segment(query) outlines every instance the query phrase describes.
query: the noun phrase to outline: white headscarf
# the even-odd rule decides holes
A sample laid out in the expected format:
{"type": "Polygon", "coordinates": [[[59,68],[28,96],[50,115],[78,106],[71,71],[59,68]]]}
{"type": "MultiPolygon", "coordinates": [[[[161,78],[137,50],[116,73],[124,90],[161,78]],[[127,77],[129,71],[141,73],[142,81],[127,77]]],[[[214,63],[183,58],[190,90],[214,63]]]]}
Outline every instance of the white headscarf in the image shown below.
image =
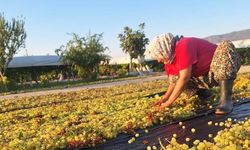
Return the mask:
{"type": "Polygon", "coordinates": [[[146,50],[144,54],[147,56],[150,56],[156,59],[168,59],[172,64],[172,62],[174,58],[174,52],[173,48],[172,48],[174,44],[175,38],[171,33],[166,33],[157,36],[151,41],[146,50]]]}

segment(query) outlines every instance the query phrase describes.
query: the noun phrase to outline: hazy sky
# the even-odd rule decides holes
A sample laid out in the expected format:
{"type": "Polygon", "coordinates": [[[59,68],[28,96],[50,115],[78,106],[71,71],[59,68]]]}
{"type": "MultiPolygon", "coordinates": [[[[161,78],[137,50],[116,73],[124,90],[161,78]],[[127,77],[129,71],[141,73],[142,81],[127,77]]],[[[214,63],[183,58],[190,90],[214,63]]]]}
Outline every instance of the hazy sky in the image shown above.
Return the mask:
{"type": "MultiPolygon", "coordinates": [[[[134,29],[138,29],[138,25],[143,22],[146,24],[145,29],[146,36],[150,39],[159,34],[166,32],[171,32],[174,34],[180,34],[186,36],[205,37],[210,35],[226,33],[250,28],[250,0],[160,0],[0,0],[0,10],[9,21],[12,17],[16,18],[21,15],[25,17],[25,27],[27,34],[26,45],[26,49],[29,55],[55,55],[54,50],[67,42],[72,37],[68,34],[74,32],[82,36],[86,36],[89,31],[93,33],[104,33],[103,40],[104,45],[109,47],[109,55],[116,57],[125,56],[119,45],[118,34],[123,32],[123,27],[128,26],[134,29]]],[[[17,55],[22,56],[26,54],[23,48],[17,55]]]]}

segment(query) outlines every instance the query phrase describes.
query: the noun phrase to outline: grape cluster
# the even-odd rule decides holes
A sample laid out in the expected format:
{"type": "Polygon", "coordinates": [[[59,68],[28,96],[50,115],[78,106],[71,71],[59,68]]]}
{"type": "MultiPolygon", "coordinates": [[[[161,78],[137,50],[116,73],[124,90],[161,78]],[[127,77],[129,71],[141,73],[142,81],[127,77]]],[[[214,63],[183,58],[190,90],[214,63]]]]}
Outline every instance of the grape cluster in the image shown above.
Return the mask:
{"type": "MultiPolygon", "coordinates": [[[[224,129],[219,131],[215,137],[210,141],[206,140],[201,141],[198,139],[194,140],[192,145],[188,146],[187,144],[183,143],[182,144],[177,142],[176,137],[177,135],[173,136],[168,145],[163,145],[160,140],[160,143],[161,149],[166,150],[176,150],[174,149],[183,150],[246,150],[250,149],[250,119],[247,118],[243,121],[233,122],[231,118],[228,118],[222,125],[221,121],[220,124],[225,127],[224,129]]],[[[208,134],[208,137],[213,138],[212,134],[208,134]]],[[[186,142],[188,142],[191,140],[188,138],[186,138],[186,142]]]]}

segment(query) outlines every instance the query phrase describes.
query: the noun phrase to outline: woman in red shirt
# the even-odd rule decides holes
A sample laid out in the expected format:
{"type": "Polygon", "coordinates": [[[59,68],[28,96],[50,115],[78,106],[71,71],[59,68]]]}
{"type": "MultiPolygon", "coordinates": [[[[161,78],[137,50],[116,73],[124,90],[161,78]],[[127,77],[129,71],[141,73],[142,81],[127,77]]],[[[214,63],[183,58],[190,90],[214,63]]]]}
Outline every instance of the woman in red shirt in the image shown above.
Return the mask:
{"type": "Polygon", "coordinates": [[[150,56],[165,64],[165,69],[170,83],[167,91],[155,105],[160,105],[160,109],[163,109],[173,103],[186,88],[191,93],[196,93],[200,88],[200,84],[197,84],[197,81],[202,82],[205,87],[209,88],[220,84],[221,90],[221,96],[219,101],[219,105],[214,112],[217,114],[222,114],[229,113],[233,110],[232,94],[232,90],[233,82],[241,65],[239,56],[235,49],[234,45],[229,41],[225,41],[219,44],[218,46],[205,40],[197,38],[191,37],[175,37],[170,33],[157,36],[149,45],[145,53],[145,54],[150,56]]]}

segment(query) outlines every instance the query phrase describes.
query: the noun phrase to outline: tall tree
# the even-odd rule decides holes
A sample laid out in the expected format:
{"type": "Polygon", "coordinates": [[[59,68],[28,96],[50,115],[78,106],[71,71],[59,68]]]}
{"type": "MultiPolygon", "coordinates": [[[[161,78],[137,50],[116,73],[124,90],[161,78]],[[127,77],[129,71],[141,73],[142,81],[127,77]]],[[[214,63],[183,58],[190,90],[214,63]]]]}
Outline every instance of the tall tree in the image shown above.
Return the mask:
{"type": "Polygon", "coordinates": [[[138,30],[134,31],[130,28],[126,26],[124,29],[123,33],[119,34],[118,37],[120,40],[120,46],[124,52],[130,55],[130,61],[129,70],[131,73],[132,67],[132,59],[135,59],[139,57],[143,57],[144,55],[146,43],[147,45],[149,41],[148,38],[146,38],[144,31],[145,23],[141,23],[138,30]]]}
{"type": "Polygon", "coordinates": [[[79,76],[85,78],[92,78],[97,76],[99,64],[106,61],[110,59],[110,57],[104,53],[108,48],[104,46],[103,45],[101,41],[103,36],[103,34],[97,34],[91,35],[89,32],[89,35],[85,37],[81,37],[75,33],[72,34],[73,38],[65,45],[67,46],[62,46],[54,51],[59,52],[63,55],[62,57],[64,63],[70,65],[77,71],[79,76]]]}
{"type": "Polygon", "coordinates": [[[0,76],[3,81],[8,65],[13,58],[13,56],[17,53],[20,48],[25,47],[26,31],[25,33],[24,24],[25,24],[24,20],[20,19],[20,20],[14,18],[13,17],[11,21],[7,21],[2,13],[1,15],[0,13],[0,76]]]}
{"type": "Polygon", "coordinates": [[[63,53],[64,45],[61,45],[60,48],[56,49],[55,52],[57,56],[63,56],[63,53]]]}

